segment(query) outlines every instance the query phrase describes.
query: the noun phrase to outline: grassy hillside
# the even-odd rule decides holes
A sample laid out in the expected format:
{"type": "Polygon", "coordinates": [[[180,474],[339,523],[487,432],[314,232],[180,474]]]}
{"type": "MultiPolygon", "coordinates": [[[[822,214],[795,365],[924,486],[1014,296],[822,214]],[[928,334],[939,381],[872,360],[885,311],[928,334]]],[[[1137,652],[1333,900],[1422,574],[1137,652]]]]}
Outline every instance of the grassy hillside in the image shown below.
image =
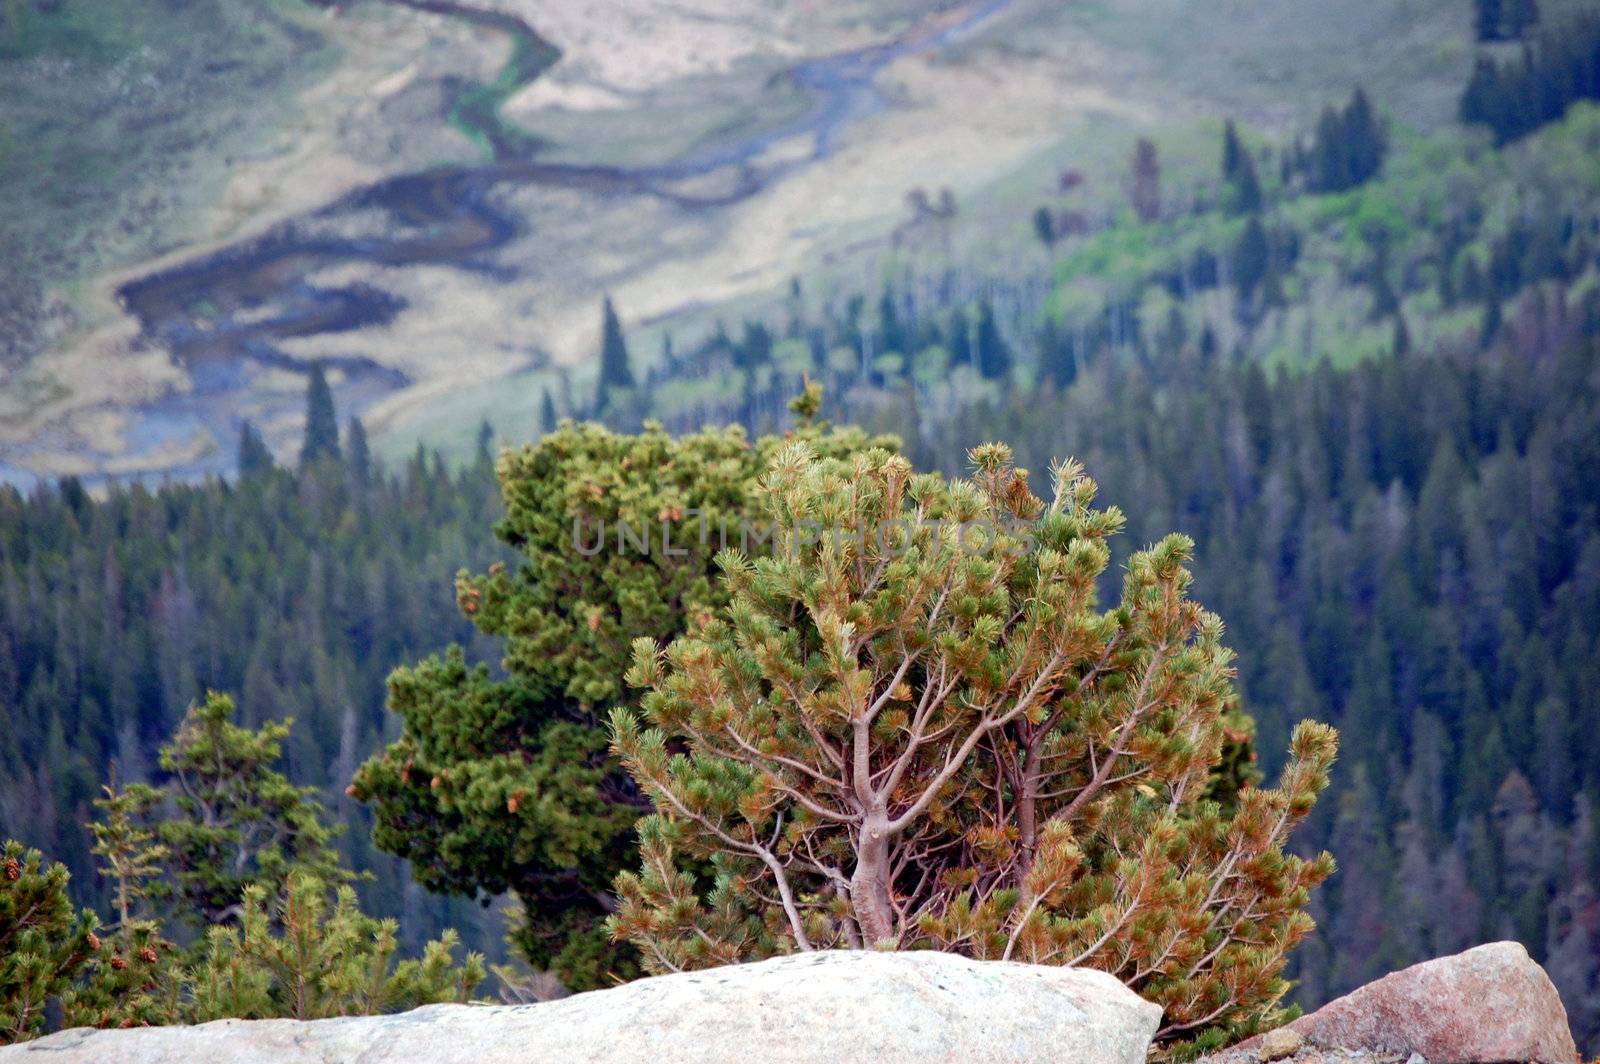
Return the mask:
{"type": "Polygon", "coordinates": [[[154,256],[204,232],[201,214],[217,200],[232,165],[275,142],[275,130],[292,112],[294,92],[329,72],[337,57],[318,30],[318,10],[297,0],[242,4],[213,0],[59,0],[16,3],[0,37],[0,182],[7,203],[0,216],[0,337],[0,370],[30,358],[75,324],[61,289],[96,269],[154,256]]]}

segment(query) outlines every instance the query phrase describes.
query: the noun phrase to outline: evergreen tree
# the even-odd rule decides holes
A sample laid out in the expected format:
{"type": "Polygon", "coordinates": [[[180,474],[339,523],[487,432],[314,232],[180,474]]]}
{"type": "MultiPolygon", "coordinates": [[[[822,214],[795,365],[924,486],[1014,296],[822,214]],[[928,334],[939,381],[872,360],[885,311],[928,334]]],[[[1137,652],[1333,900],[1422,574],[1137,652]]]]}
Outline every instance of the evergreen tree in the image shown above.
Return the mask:
{"type": "Polygon", "coordinates": [[[1377,176],[1380,171],[1386,147],[1385,138],[1375,113],[1364,90],[1356,88],[1343,116],[1343,127],[1349,170],[1349,182],[1353,186],[1362,184],[1377,176]]]}
{"type": "Polygon", "coordinates": [[[68,871],[61,863],[43,867],[40,853],[8,839],[0,851],[0,1046],[36,1037],[44,1025],[49,1004],[69,990],[74,979],[101,947],[92,913],[74,908],[67,894],[68,871]]]}
{"type": "Polygon", "coordinates": [[[560,419],[549,389],[545,388],[542,392],[540,408],[540,435],[548,435],[556,431],[559,426],[560,419]]]}
{"type": "Polygon", "coordinates": [[[971,325],[965,308],[957,306],[951,312],[948,334],[949,340],[950,363],[953,368],[973,364],[971,325]]]}
{"type": "Polygon", "coordinates": [[[240,477],[245,478],[271,471],[274,467],[274,459],[263,437],[250,421],[246,420],[241,423],[240,437],[237,454],[237,470],[240,477]]]}
{"type": "Polygon", "coordinates": [[[486,417],[480,423],[477,435],[475,456],[478,463],[485,467],[490,467],[493,463],[494,428],[486,417]]]}
{"type": "Polygon", "coordinates": [[[1231,267],[1233,279],[1242,300],[1248,303],[1254,299],[1255,294],[1271,269],[1271,251],[1265,231],[1257,215],[1253,215],[1248,219],[1233,253],[1231,267]]]}
{"type": "Polygon", "coordinates": [[[174,886],[172,916],[203,928],[237,919],[243,888],[258,884],[273,894],[281,893],[290,872],[298,870],[336,884],[353,879],[329,844],[336,832],[324,824],[314,787],[295,786],[274,767],[292,722],[266,724],[254,732],[233,723],[234,705],[232,698],[212,691],[186,715],[172,743],[161,749],[160,766],[174,777],[173,797],[180,815],[158,823],[157,837],[170,854],[169,867],[174,886]]]}
{"type": "Polygon", "coordinates": [[[602,331],[596,413],[606,413],[614,399],[614,392],[634,389],[635,381],[629,354],[619,320],[610,297],[605,296],[602,308],[602,331]]]}
{"type": "Polygon", "coordinates": [[[1262,191],[1254,159],[1241,142],[1234,122],[1230,119],[1225,124],[1224,131],[1222,161],[1222,176],[1227,191],[1226,202],[1228,209],[1235,213],[1250,213],[1259,210],[1262,204],[1262,191]]]}
{"type": "Polygon", "coordinates": [[[1053,214],[1048,206],[1042,205],[1037,208],[1032,217],[1032,222],[1035,235],[1047,250],[1052,250],[1056,239],[1055,227],[1053,214]]]}
{"type": "Polygon", "coordinates": [[[1479,346],[1486,348],[1494,342],[1501,332],[1503,316],[1499,297],[1491,290],[1487,295],[1479,331],[1479,346]]]}
{"type": "Polygon", "coordinates": [[[347,423],[346,435],[348,455],[348,462],[354,483],[363,489],[370,484],[373,474],[372,458],[365,428],[359,417],[352,416],[347,423]]]}
{"type": "Polygon", "coordinates": [[[1131,199],[1135,212],[1140,221],[1147,223],[1155,221],[1160,215],[1161,202],[1160,193],[1160,166],[1156,148],[1151,140],[1140,137],[1136,144],[1132,165],[1133,184],[1131,199]]]}
{"type": "Polygon", "coordinates": [[[1236,213],[1258,212],[1262,208],[1263,196],[1254,160],[1249,154],[1244,154],[1236,179],[1232,185],[1231,207],[1236,213]]]}
{"type": "Polygon", "coordinates": [[[1004,379],[1010,373],[1012,360],[1010,349],[1001,336],[989,300],[985,298],[979,300],[973,347],[978,370],[986,379],[995,380],[1004,379]]]}
{"type": "Polygon", "coordinates": [[[1311,931],[1306,892],[1333,870],[1329,856],[1305,862],[1282,848],[1326,784],[1336,742],[1331,728],[1306,722],[1298,729],[1280,790],[1247,789],[1231,815],[1201,797],[1223,754],[1233,655],[1221,645],[1221,621],[1186,598],[1191,543],[1176,535],[1130,557],[1120,605],[1101,613],[1095,594],[1123,515],[1091,506],[1097,489],[1073,462],[1058,467],[1052,504],[1034,496],[1003,445],[978,447],[974,481],[951,484],[881,450],[825,461],[802,443],[778,453],[763,484],[779,547],[769,559],[722,554],[731,602],[665,651],[649,636],[636,640],[629,682],[648,690],[639,715],[621,705],[611,713],[615,748],[657,810],[641,824],[642,870],[618,878],[621,907],[610,923],[657,972],[706,967],[785,952],[841,948],[942,948],[978,958],[1093,966],[1114,973],[1166,1010],[1158,1039],[1219,1041],[1276,1022],[1287,950],[1311,931]],[[828,515],[835,525],[811,536],[802,515],[828,515]]]}
{"type": "Polygon", "coordinates": [[[1411,344],[1409,332],[1403,313],[1396,313],[1394,320],[1394,326],[1391,349],[1392,354],[1396,357],[1403,357],[1410,352],[1411,344]]]}
{"type": "Polygon", "coordinates": [[[1324,108],[1317,125],[1310,157],[1312,188],[1320,192],[1339,192],[1351,186],[1351,169],[1348,146],[1340,113],[1332,106],[1324,108]]]}
{"type": "Polygon", "coordinates": [[[1477,39],[1481,42],[1494,42],[1502,39],[1504,32],[1504,17],[1503,8],[1504,0],[1474,0],[1474,26],[1477,39]]]}
{"type": "Polygon", "coordinates": [[[307,412],[304,437],[300,458],[301,467],[307,467],[324,457],[337,459],[340,454],[337,417],[332,394],[321,363],[315,363],[308,376],[307,395],[307,412]]]}
{"type": "Polygon", "coordinates": [[[94,853],[101,861],[101,876],[110,883],[115,923],[109,926],[111,937],[97,953],[76,986],[62,995],[63,1026],[119,1027],[182,1022],[182,972],[173,944],[162,937],[158,923],[148,915],[151,902],[168,896],[161,874],[170,851],[155,841],[155,832],[143,825],[166,795],[161,790],[141,784],[118,787],[113,764],[112,778],[95,804],[101,816],[89,825],[95,839],[94,853]]]}
{"type": "Polygon", "coordinates": [[[95,839],[94,853],[102,863],[102,875],[111,882],[113,907],[116,919],[110,928],[122,936],[132,929],[159,888],[155,885],[170,854],[168,849],[155,841],[155,832],[144,825],[164,796],[161,790],[142,784],[118,787],[113,763],[110,782],[102,788],[104,796],[94,801],[101,817],[89,825],[95,839]]]}
{"type": "Polygon", "coordinates": [[[1235,123],[1231,118],[1226,120],[1224,126],[1221,171],[1223,181],[1230,184],[1236,181],[1246,156],[1246,152],[1238,136],[1235,123]]]}
{"type": "Polygon", "coordinates": [[[1540,15],[1537,0],[1507,0],[1506,9],[1506,35],[1513,39],[1523,39],[1532,28],[1538,23],[1540,15]]]}
{"type": "Polygon", "coordinates": [[[470,953],[459,967],[452,956],[459,941],[452,930],[427,945],[421,957],[396,963],[396,921],[371,919],[359,910],[353,888],[340,886],[330,910],[324,883],[298,870],[290,874],[281,895],[273,902],[259,883],[245,887],[238,926],[213,927],[206,940],[204,956],[194,975],[192,1023],[228,1018],[285,1018],[303,1020],[397,1012],[442,1002],[465,1003],[486,975],[482,956],[470,953]]]}
{"type": "MultiPolygon", "coordinates": [[[[879,315],[880,351],[908,354],[908,338],[901,322],[895,294],[891,286],[886,284],[879,300],[879,315]]],[[[770,352],[770,341],[766,347],[770,352]]]]}

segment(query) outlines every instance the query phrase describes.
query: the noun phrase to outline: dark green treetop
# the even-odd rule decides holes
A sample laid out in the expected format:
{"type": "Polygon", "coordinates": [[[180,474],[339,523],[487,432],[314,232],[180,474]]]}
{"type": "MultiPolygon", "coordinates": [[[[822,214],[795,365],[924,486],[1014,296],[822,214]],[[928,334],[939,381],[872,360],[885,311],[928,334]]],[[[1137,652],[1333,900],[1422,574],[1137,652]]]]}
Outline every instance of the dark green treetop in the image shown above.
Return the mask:
{"type": "Polygon", "coordinates": [[[338,458],[340,453],[338,424],[333,397],[323,367],[319,364],[314,364],[308,378],[307,391],[307,414],[304,438],[300,459],[302,466],[310,465],[322,457],[338,458]]]}

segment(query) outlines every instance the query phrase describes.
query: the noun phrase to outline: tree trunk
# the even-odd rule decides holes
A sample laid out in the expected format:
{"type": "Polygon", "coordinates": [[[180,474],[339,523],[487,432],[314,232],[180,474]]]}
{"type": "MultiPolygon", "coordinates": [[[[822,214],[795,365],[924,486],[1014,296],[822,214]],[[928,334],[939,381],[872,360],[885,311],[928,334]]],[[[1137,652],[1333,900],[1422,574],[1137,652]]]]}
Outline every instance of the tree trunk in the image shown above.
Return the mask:
{"type": "Polygon", "coordinates": [[[1019,887],[1030,870],[1036,853],[1038,833],[1037,812],[1037,795],[1043,735],[1039,734],[1033,737],[1034,741],[1028,744],[1019,779],[1014,782],[1014,792],[1017,796],[1016,805],[1016,814],[1019,830],[1020,858],[1017,864],[1016,881],[1019,887]]]}
{"type": "Polygon", "coordinates": [[[855,870],[851,880],[851,903],[866,947],[871,948],[876,942],[897,937],[889,883],[889,839],[885,822],[879,818],[868,818],[863,825],[855,870]]]}

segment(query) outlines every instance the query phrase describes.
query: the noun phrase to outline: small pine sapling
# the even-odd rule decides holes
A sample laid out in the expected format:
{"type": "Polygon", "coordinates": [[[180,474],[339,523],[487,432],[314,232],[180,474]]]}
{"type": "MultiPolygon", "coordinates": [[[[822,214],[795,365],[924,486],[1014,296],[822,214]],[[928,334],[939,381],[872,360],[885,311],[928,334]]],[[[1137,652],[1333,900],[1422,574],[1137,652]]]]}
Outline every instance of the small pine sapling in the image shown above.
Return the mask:
{"type": "Polygon", "coordinates": [[[282,896],[269,906],[267,893],[259,884],[246,887],[239,926],[217,926],[209,932],[203,958],[193,977],[195,1022],[225,1017],[313,1019],[403,1011],[426,1004],[467,1001],[486,975],[482,955],[470,952],[459,966],[452,957],[459,940],[452,929],[427,945],[421,957],[395,962],[397,925],[393,919],[377,920],[361,913],[352,887],[338,887],[330,908],[327,889],[317,877],[293,871],[282,896]]]}

